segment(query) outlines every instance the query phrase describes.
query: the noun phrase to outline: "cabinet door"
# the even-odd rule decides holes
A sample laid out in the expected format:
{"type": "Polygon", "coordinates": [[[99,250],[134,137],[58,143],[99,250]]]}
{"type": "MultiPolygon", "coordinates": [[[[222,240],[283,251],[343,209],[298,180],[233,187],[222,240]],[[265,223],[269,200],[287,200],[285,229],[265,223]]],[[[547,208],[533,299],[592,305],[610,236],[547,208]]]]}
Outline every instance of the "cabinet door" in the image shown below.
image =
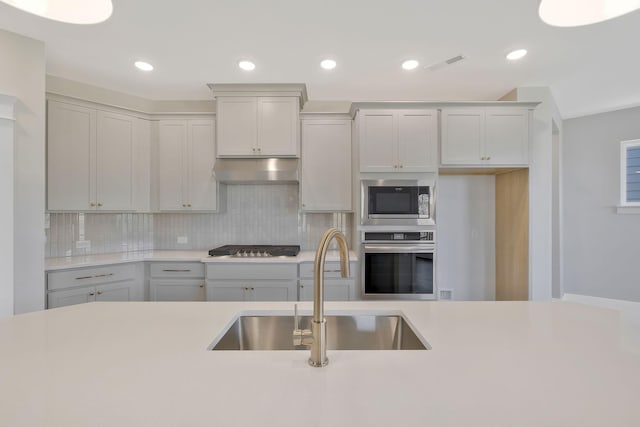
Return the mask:
{"type": "Polygon", "coordinates": [[[292,97],[259,97],[257,100],[258,116],[257,115],[258,125],[257,130],[258,140],[257,147],[258,155],[267,156],[298,156],[299,128],[299,103],[298,98],[292,97]]]}
{"type": "Polygon", "coordinates": [[[217,185],[212,172],[215,159],[215,151],[214,128],[213,120],[190,120],[188,125],[189,133],[189,142],[188,195],[187,202],[190,210],[211,211],[216,210],[217,200],[217,185]]]}
{"type": "Polygon", "coordinates": [[[123,281],[125,282],[120,282],[101,285],[96,286],[95,301],[131,301],[136,300],[135,281],[123,281]]]}
{"type": "Polygon", "coordinates": [[[95,187],[92,187],[93,181],[92,173],[95,169],[96,155],[95,151],[96,137],[96,110],[53,101],[49,101],[47,115],[47,173],[48,209],[53,211],[60,210],[91,210],[96,209],[90,205],[95,202],[95,187]]]}
{"type": "Polygon", "coordinates": [[[395,115],[393,111],[361,111],[359,119],[360,133],[359,137],[360,165],[360,172],[393,172],[397,171],[397,160],[398,156],[397,147],[397,135],[395,115]]]}
{"type": "Polygon", "coordinates": [[[442,163],[451,165],[460,164],[478,164],[484,156],[481,149],[483,143],[484,127],[484,110],[479,108],[462,110],[452,109],[442,110],[442,148],[441,146],[442,163]]]}
{"type": "Polygon", "coordinates": [[[158,185],[159,189],[158,200],[160,210],[184,210],[186,203],[183,195],[185,186],[184,178],[186,169],[187,135],[187,125],[185,120],[163,120],[158,123],[158,185]]]}
{"type": "Polygon", "coordinates": [[[219,157],[230,156],[252,156],[257,154],[257,134],[258,130],[257,119],[257,101],[255,97],[217,97],[217,154],[219,157]]]}
{"type": "MultiPolygon", "coordinates": [[[[356,299],[354,294],[355,282],[352,280],[339,280],[325,280],[324,283],[325,287],[324,292],[325,301],[348,301],[356,299]]],[[[300,301],[313,301],[314,295],[314,285],[313,280],[300,280],[300,301]]]]}
{"type": "Polygon", "coordinates": [[[150,282],[150,301],[205,301],[205,286],[203,280],[191,279],[172,279],[152,279],[150,282]]]}
{"type": "Polygon", "coordinates": [[[426,172],[437,171],[438,166],[437,147],[437,126],[436,124],[437,112],[434,110],[423,111],[418,110],[414,111],[398,111],[398,161],[399,171],[404,172],[426,172]]]}
{"type": "Polygon", "coordinates": [[[301,199],[303,211],[348,211],[352,209],[351,204],[351,122],[347,120],[304,120],[302,127],[302,162],[301,199]]]}
{"type": "Polygon", "coordinates": [[[54,308],[90,302],[95,300],[95,293],[96,289],[92,286],[87,288],[80,288],[68,290],[62,290],[50,292],[47,294],[48,309],[54,308]]]}
{"type": "Polygon", "coordinates": [[[251,296],[250,300],[259,301],[297,301],[297,281],[283,281],[281,282],[255,282],[250,285],[251,296]]]}
{"type": "Polygon", "coordinates": [[[125,211],[134,209],[133,190],[135,131],[135,117],[101,111],[97,111],[97,160],[96,183],[96,204],[99,210],[125,211]]]}
{"type": "Polygon", "coordinates": [[[250,289],[249,285],[237,282],[216,281],[214,282],[207,282],[206,289],[206,297],[207,301],[241,301],[250,300],[250,294],[249,296],[250,289]]]}
{"type": "Polygon", "coordinates": [[[528,119],[528,110],[524,109],[497,109],[487,108],[486,116],[485,158],[491,165],[526,165],[528,162],[528,142],[529,138],[528,119]]]}

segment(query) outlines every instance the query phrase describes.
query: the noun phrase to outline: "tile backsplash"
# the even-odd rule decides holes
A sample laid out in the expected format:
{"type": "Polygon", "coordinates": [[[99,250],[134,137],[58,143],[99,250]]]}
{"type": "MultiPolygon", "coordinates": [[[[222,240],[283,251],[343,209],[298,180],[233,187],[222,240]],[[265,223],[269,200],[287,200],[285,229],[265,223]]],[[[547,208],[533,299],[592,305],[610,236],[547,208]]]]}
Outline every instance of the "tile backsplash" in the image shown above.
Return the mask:
{"type": "Polygon", "coordinates": [[[314,250],[324,231],[331,227],[340,228],[349,239],[352,222],[352,214],[334,213],[303,214],[298,211],[298,185],[227,185],[227,210],[220,214],[205,213],[160,213],[154,214],[132,213],[46,213],[46,257],[56,257],[146,250],[183,249],[203,250],[226,244],[300,244],[303,250],[314,250]]]}

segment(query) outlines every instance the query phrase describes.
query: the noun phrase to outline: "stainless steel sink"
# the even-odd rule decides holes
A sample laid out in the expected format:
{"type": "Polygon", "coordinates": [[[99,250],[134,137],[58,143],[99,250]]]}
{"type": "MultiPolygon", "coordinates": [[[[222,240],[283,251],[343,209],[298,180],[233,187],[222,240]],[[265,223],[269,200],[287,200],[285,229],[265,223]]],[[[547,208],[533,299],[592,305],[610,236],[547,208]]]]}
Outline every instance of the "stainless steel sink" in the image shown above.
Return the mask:
{"type": "MultiPolygon", "coordinates": [[[[328,349],[333,350],[427,350],[431,348],[427,342],[415,332],[406,320],[400,314],[351,314],[347,315],[326,315],[328,349]]],[[[308,350],[310,346],[306,345],[294,346],[292,336],[294,325],[294,317],[289,315],[241,315],[210,345],[209,350],[308,350]]],[[[300,316],[300,328],[306,329],[310,328],[311,316],[300,316]]]]}

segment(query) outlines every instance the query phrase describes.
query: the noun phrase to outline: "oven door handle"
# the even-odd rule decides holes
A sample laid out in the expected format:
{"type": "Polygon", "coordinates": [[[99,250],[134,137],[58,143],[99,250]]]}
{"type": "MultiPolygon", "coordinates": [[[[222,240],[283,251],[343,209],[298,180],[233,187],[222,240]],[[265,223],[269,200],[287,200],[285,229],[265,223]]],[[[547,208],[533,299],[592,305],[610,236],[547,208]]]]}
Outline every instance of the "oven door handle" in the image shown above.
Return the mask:
{"type": "Polygon", "coordinates": [[[364,244],[364,252],[367,253],[435,253],[435,248],[431,245],[368,245],[364,244]]]}

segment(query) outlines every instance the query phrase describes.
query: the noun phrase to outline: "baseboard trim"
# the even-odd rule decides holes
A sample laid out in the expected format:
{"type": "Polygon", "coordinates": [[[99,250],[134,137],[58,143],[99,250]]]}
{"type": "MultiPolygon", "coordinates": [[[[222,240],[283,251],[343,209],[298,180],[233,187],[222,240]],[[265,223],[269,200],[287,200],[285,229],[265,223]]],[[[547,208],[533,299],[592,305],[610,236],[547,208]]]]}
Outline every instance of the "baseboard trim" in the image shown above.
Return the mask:
{"type": "Polygon", "coordinates": [[[565,293],[562,298],[562,301],[572,302],[595,306],[605,308],[613,309],[625,312],[631,312],[640,313],[640,302],[612,299],[576,294],[565,293]]]}

